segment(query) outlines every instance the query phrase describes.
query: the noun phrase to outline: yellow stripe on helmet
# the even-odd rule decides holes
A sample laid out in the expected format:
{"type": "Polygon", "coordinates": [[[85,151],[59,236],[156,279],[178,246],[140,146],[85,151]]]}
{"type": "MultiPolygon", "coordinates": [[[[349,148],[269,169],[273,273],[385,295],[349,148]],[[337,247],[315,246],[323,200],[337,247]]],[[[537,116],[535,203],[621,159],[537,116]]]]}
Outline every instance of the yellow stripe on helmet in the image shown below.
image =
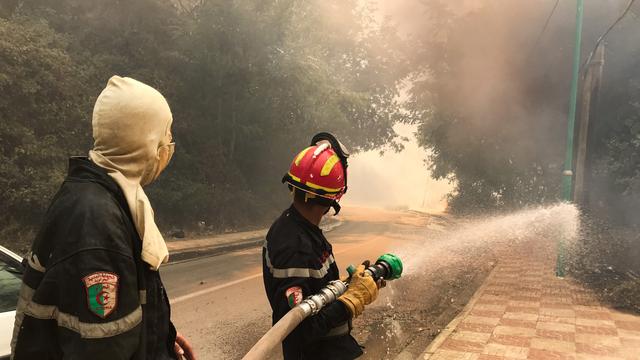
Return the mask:
{"type": "Polygon", "coordinates": [[[330,193],[336,193],[341,191],[343,189],[341,188],[336,188],[338,189],[324,187],[319,185],[314,184],[310,182],[306,182],[306,186],[310,187],[310,188],[323,190],[330,193]]]}
{"type": "Polygon", "coordinates": [[[320,176],[325,176],[329,175],[334,166],[340,161],[337,155],[336,156],[335,154],[330,157],[327,160],[323,166],[321,170],[320,176]]]}
{"type": "Polygon", "coordinates": [[[287,181],[287,184],[297,189],[306,193],[309,193],[319,197],[326,198],[332,200],[334,200],[337,194],[320,195],[320,194],[310,192],[308,189],[305,189],[292,183],[287,181]]]}
{"type": "Polygon", "coordinates": [[[313,146],[310,146],[300,152],[294,161],[296,166],[299,166],[301,161],[305,155],[312,147],[313,146]]]}
{"type": "MultiPolygon", "coordinates": [[[[310,188],[323,190],[330,193],[334,193],[338,192],[342,190],[342,188],[335,189],[329,188],[314,184],[310,182],[306,182],[306,184],[305,185],[310,187],[310,188]]],[[[301,183],[301,179],[288,172],[288,174],[292,179],[294,181],[301,183]]],[[[291,185],[295,186],[296,185],[290,184],[291,185]]]]}
{"type": "Polygon", "coordinates": [[[301,182],[301,179],[300,178],[295,176],[292,174],[290,173],[292,172],[288,172],[288,174],[294,181],[301,182]]]}

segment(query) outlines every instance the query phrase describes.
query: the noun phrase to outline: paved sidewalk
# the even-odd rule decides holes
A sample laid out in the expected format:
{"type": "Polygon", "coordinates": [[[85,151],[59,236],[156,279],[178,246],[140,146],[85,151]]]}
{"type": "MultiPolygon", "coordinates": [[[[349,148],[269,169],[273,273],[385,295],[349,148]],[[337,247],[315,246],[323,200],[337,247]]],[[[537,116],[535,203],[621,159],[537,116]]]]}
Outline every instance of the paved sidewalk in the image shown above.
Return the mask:
{"type": "Polygon", "coordinates": [[[640,316],[627,314],[602,306],[592,293],[570,278],[560,279],[555,277],[555,255],[553,242],[546,242],[526,249],[499,263],[460,315],[449,324],[419,358],[434,360],[553,359],[640,360],[640,316]]]}

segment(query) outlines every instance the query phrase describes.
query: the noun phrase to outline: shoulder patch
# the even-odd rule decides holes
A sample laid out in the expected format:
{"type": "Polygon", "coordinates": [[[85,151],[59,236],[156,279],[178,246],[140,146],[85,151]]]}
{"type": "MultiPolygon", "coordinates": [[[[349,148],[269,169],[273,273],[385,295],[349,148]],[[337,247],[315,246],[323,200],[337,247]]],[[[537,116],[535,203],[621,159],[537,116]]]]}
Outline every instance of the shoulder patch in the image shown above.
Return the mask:
{"type": "Polygon", "coordinates": [[[289,304],[290,308],[292,308],[301,303],[303,299],[303,295],[301,287],[297,286],[293,286],[286,290],[285,295],[289,304]]]}
{"type": "Polygon", "coordinates": [[[115,273],[107,272],[95,272],[84,277],[83,280],[85,286],[85,290],[87,298],[87,305],[89,310],[96,315],[102,318],[105,318],[115,310],[117,306],[117,301],[118,283],[119,277],[115,273]]]}

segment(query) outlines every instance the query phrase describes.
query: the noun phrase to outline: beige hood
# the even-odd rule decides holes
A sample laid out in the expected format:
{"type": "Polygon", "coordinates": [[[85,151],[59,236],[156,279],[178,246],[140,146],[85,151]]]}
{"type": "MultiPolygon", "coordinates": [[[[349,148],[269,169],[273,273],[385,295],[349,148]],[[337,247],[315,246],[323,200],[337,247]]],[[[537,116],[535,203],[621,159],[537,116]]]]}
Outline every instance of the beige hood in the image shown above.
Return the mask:
{"type": "Polygon", "coordinates": [[[157,177],[160,164],[159,149],[169,134],[173,116],[166,100],[157,90],[134,79],[113,76],[97,99],[94,107],[92,120],[94,147],[89,153],[89,157],[94,163],[107,170],[109,175],[116,181],[122,190],[127,201],[137,230],[142,242],[142,259],[150,265],[152,269],[157,270],[161,264],[168,261],[168,251],[164,240],[154,220],[154,212],[142,186],[149,184],[157,177]]]}

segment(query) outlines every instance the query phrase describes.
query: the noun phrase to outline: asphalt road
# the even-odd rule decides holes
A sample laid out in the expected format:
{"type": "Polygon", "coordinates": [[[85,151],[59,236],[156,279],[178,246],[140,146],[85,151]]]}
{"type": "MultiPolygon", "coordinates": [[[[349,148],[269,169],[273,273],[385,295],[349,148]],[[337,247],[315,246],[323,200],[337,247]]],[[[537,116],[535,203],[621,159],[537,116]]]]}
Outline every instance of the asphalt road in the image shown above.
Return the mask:
{"type": "MultiPolygon", "coordinates": [[[[240,359],[271,326],[270,308],[264,292],[261,271],[261,247],[214,256],[201,258],[165,266],[161,273],[172,302],[172,317],[177,329],[190,339],[197,350],[200,359],[240,359]]],[[[413,212],[395,212],[358,208],[346,208],[341,216],[343,224],[325,235],[333,245],[337,263],[342,272],[350,264],[357,264],[366,259],[374,260],[383,253],[396,251],[410,243],[424,242],[431,232],[441,229],[446,219],[413,212]]],[[[382,358],[380,352],[384,351],[388,357],[401,350],[402,343],[407,343],[405,335],[395,319],[390,323],[384,314],[394,307],[393,286],[388,289],[383,289],[377,302],[373,306],[368,319],[364,315],[354,323],[362,328],[356,332],[356,338],[367,345],[368,358],[382,358]]],[[[422,324],[417,324],[411,328],[418,328],[422,324]]],[[[274,359],[280,355],[274,352],[274,359]]]]}

